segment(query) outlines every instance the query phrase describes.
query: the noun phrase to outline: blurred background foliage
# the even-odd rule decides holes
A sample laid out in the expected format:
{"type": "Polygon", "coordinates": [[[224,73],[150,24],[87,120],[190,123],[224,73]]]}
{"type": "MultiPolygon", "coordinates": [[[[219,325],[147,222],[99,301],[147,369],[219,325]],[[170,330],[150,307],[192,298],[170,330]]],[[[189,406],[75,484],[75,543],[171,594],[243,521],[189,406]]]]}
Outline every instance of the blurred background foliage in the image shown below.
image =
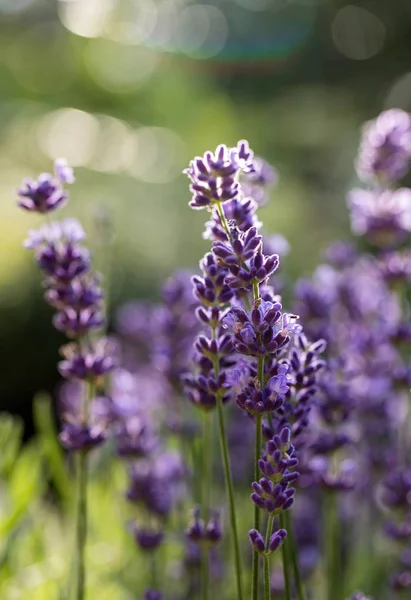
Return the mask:
{"type": "Polygon", "coordinates": [[[60,338],[50,325],[50,313],[43,303],[38,273],[29,254],[21,246],[27,231],[40,223],[15,207],[15,190],[23,177],[50,170],[54,157],[63,156],[76,168],[77,182],[63,216],[76,216],[84,222],[95,250],[95,264],[107,274],[112,315],[121,301],[131,297],[156,297],[161,280],[178,266],[194,268],[208,245],[201,238],[204,218],[187,207],[189,196],[186,178],[180,173],[190,158],[222,142],[232,145],[242,138],[249,139],[251,147],[277,167],[280,177],[269,204],[259,212],[267,231],[284,233],[292,247],[285,265],[291,278],[313,269],[329,240],[349,235],[344,193],[355,181],[353,162],[361,123],[386,107],[411,108],[411,1],[361,0],[223,0],[0,0],[0,188],[1,192],[0,251],[0,408],[22,414],[27,424],[26,435],[32,430],[31,401],[37,389],[54,390],[57,382],[56,362],[60,338]],[[110,214],[115,234],[109,259],[98,247],[95,217],[110,214]]]}

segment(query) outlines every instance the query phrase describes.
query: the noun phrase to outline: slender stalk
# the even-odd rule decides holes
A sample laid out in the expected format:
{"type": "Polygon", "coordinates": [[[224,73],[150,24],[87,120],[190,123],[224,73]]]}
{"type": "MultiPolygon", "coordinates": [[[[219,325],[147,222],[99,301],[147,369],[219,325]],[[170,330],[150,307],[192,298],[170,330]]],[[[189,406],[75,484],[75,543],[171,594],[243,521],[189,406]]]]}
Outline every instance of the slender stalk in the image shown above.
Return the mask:
{"type": "MultiPolygon", "coordinates": [[[[264,600],[271,600],[271,593],[270,570],[270,564],[269,562],[270,558],[270,554],[266,554],[264,557],[264,600]]],[[[266,551],[268,551],[269,544],[273,526],[274,516],[273,514],[270,514],[268,520],[266,533],[265,544],[266,551]]]]}
{"type": "Polygon", "coordinates": [[[157,557],[156,552],[151,552],[148,557],[150,561],[151,582],[151,586],[154,590],[158,588],[158,576],[157,561],[157,557]]]}
{"type": "Polygon", "coordinates": [[[217,202],[217,210],[222,224],[229,241],[231,237],[226,217],[225,218],[224,210],[222,206],[221,202],[217,202]]]}
{"type": "MultiPolygon", "coordinates": [[[[74,600],[85,600],[86,577],[85,562],[85,548],[87,536],[87,493],[88,475],[87,452],[83,450],[78,453],[76,466],[77,470],[76,475],[77,481],[76,515],[75,554],[74,558],[75,572],[75,591],[74,600]]],[[[85,422],[88,423],[89,406],[90,402],[94,395],[94,385],[89,382],[83,404],[83,411],[85,422]]]]}
{"type": "MultiPolygon", "coordinates": [[[[285,600],[291,600],[292,597],[291,592],[291,566],[289,558],[289,544],[287,538],[282,545],[282,553],[283,569],[285,589],[285,600]]],[[[281,512],[280,517],[280,526],[285,529],[285,514],[281,512]]]]}
{"type": "Polygon", "coordinates": [[[284,512],[285,518],[286,529],[288,534],[290,549],[291,558],[293,567],[296,586],[297,592],[297,596],[298,600],[305,600],[304,584],[302,579],[299,565],[298,554],[298,550],[294,534],[294,530],[291,511],[289,510],[284,512]]]}
{"type": "Polygon", "coordinates": [[[230,522],[233,540],[235,559],[235,566],[237,589],[237,600],[243,600],[242,579],[241,559],[239,541],[236,518],[235,503],[234,489],[230,464],[228,450],[222,401],[220,393],[217,393],[217,404],[218,422],[220,443],[223,463],[227,491],[229,504],[230,522]]]}
{"type": "MultiPolygon", "coordinates": [[[[209,517],[211,482],[211,446],[211,416],[209,412],[204,412],[203,421],[203,445],[202,449],[203,455],[203,479],[202,502],[202,517],[206,523],[209,517]]],[[[209,596],[209,586],[210,582],[209,571],[209,547],[203,544],[202,553],[201,589],[201,594],[202,600],[208,600],[209,596]]]]}
{"type": "MultiPolygon", "coordinates": [[[[261,456],[262,436],[262,420],[261,415],[257,415],[255,420],[256,422],[255,449],[254,474],[254,481],[258,481],[259,477],[259,473],[258,462],[261,456]]],[[[259,553],[254,549],[252,563],[252,576],[251,599],[254,600],[258,600],[259,590],[259,579],[260,557],[259,553]]],[[[260,529],[260,510],[258,506],[254,504],[253,528],[259,531],[260,529]]]]}
{"type": "Polygon", "coordinates": [[[338,517],[337,510],[337,497],[334,491],[327,491],[325,499],[325,550],[326,564],[327,600],[340,600],[343,591],[341,587],[339,545],[338,517]]]}
{"type": "Polygon", "coordinates": [[[264,555],[264,563],[263,561],[264,569],[264,600],[271,600],[271,591],[270,576],[269,555],[264,555]]]}
{"type": "MultiPolygon", "coordinates": [[[[255,419],[256,426],[255,445],[254,477],[254,481],[259,481],[259,473],[258,462],[261,458],[262,440],[262,419],[261,415],[257,415],[255,419]]],[[[259,581],[260,559],[259,553],[254,550],[252,564],[252,583],[251,596],[252,600],[258,600],[259,590],[259,581]]],[[[264,386],[264,357],[259,357],[258,362],[258,378],[261,390],[264,386]]],[[[259,531],[260,527],[260,509],[254,504],[254,511],[253,528],[259,531]]]]}
{"type": "Polygon", "coordinates": [[[84,600],[85,596],[85,562],[84,558],[87,533],[87,481],[88,477],[87,470],[87,457],[85,451],[80,451],[77,457],[77,491],[76,514],[76,531],[75,554],[75,600],[84,600]]]}

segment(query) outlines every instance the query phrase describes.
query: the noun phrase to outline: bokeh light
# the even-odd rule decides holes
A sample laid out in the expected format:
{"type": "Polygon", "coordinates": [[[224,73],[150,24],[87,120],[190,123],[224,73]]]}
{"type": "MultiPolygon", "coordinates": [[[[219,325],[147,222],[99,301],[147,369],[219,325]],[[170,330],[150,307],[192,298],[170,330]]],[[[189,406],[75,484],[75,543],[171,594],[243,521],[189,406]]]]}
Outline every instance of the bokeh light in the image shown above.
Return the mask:
{"type": "Polygon", "coordinates": [[[410,112],[411,108],[411,72],[407,72],[395,81],[389,91],[384,105],[388,108],[401,108],[410,112]]]}
{"type": "Polygon", "coordinates": [[[59,0],[59,12],[60,18],[65,27],[75,34],[85,37],[96,37],[102,34],[109,20],[114,4],[114,0],[59,0]]]}
{"type": "Polygon", "coordinates": [[[374,56],[382,49],[386,35],[386,29],[382,21],[373,13],[359,6],[348,5],[341,9],[335,17],[332,26],[332,35],[335,46],[340,52],[348,58],[356,60],[363,60],[368,59],[374,56]]]}
{"type": "Polygon", "coordinates": [[[224,15],[222,11],[216,7],[207,5],[194,4],[187,7],[180,13],[176,33],[176,41],[180,50],[189,56],[197,58],[209,58],[218,54],[224,46],[228,35],[228,26],[224,15]]]}
{"type": "Polygon", "coordinates": [[[64,156],[72,166],[84,166],[89,162],[95,151],[99,133],[99,122],[94,116],[86,112],[71,108],[64,108],[46,115],[40,122],[38,128],[38,136],[39,146],[48,157],[52,161],[55,157],[64,156]]]}
{"type": "Polygon", "coordinates": [[[144,84],[154,71],[158,63],[159,58],[158,54],[148,48],[121,44],[104,39],[90,40],[86,49],[84,59],[91,76],[100,86],[110,91],[121,93],[131,92],[144,84]]]}
{"type": "Polygon", "coordinates": [[[131,175],[136,178],[149,183],[167,183],[180,176],[184,158],[184,144],[180,137],[174,132],[168,129],[156,127],[142,127],[136,131],[136,151],[134,162],[127,171],[131,175]]]}

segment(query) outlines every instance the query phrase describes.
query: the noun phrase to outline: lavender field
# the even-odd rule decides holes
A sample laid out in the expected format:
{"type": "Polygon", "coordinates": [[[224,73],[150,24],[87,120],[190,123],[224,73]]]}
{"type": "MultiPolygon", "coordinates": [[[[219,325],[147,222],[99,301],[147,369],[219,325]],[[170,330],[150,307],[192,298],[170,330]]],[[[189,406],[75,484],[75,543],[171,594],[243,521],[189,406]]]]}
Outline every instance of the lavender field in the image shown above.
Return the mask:
{"type": "MultiPolygon", "coordinates": [[[[221,598],[349,599],[409,597],[411,586],[410,528],[411,470],[409,463],[410,326],[408,297],[411,263],[407,242],[411,228],[411,189],[399,186],[411,160],[411,115],[392,108],[363,126],[355,167],[362,186],[351,190],[347,205],[357,243],[335,241],[311,277],[292,283],[288,308],[281,300],[287,277],[280,263],[288,248],[285,237],[267,234],[257,215],[278,175],[272,166],[254,155],[246,140],[195,157],[184,171],[189,180],[189,207],[207,218],[203,235],[210,245],[196,272],[177,270],[164,283],[159,304],[130,300],[118,309],[113,331],[108,331],[104,275],[95,270],[82,225],[75,218],[53,219],[69,200],[68,186],[75,185],[75,175],[65,159],[56,159],[53,172],[24,180],[17,192],[19,209],[42,215],[43,226],[29,232],[23,246],[31,252],[42,275],[45,301],[54,308],[53,326],[67,336],[57,368],[65,381],[58,398],[59,433],[55,430],[50,399],[42,394],[34,400],[38,434],[31,443],[19,452],[19,427],[7,417],[2,423],[5,487],[8,506],[2,532],[13,532],[5,549],[7,564],[22,576],[43,578],[36,598],[207,598],[217,593],[221,598]],[[27,566],[40,553],[42,562],[27,566]]],[[[112,224],[107,214],[95,219],[101,254],[110,247],[112,224]]]]}
{"type": "Polygon", "coordinates": [[[350,3],[344,0],[58,0],[0,0],[0,449],[0,600],[409,600],[411,596],[411,80],[410,69],[411,10],[406,0],[350,3]]]}

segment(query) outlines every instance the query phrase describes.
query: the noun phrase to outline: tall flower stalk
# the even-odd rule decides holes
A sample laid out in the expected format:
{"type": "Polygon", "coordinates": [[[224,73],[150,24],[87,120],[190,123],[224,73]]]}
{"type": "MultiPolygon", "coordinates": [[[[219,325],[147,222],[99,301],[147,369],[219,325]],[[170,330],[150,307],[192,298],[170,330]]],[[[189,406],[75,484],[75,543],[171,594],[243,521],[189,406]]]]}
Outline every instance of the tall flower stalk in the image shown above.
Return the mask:
{"type": "MultiPolygon", "coordinates": [[[[74,218],[59,222],[49,222],[37,231],[31,231],[24,247],[33,250],[37,264],[44,276],[45,298],[57,311],[53,319],[54,326],[73,340],[60,349],[64,359],[59,364],[60,373],[67,379],[74,379],[81,382],[74,397],[61,405],[63,428],[59,438],[66,449],[77,454],[76,467],[77,489],[75,543],[73,562],[75,566],[74,600],[84,600],[86,587],[85,551],[87,533],[87,513],[88,455],[90,449],[101,444],[107,435],[107,425],[99,408],[104,400],[96,396],[97,388],[104,389],[104,376],[114,367],[113,346],[104,338],[96,339],[96,333],[104,327],[103,293],[98,276],[92,272],[89,251],[82,245],[85,235],[80,224],[74,218]]],[[[48,214],[66,203],[68,196],[62,184],[74,182],[73,172],[64,160],[56,160],[54,176],[47,173],[40,175],[37,181],[25,180],[22,187],[18,190],[19,206],[28,211],[48,214]]]]}
{"type": "MultiPolygon", "coordinates": [[[[268,255],[263,252],[262,236],[258,234],[259,223],[255,214],[257,203],[243,194],[240,175],[251,178],[255,170],[252,153],[244,140],[234,148],[219,146],[214,154],[210,152],[193,160],[186,172],[190,178],[193,195],[190,205],[195,209],[208,208],[213,217],[207,224],[206,236],[213,240],[212,252],[207,259],[214,273],[200,282],[195,280],[197,297],[204,303],[215,303],[216,280],[225,292],[224,302],[221,306],[220,324],[231,334],[232,345],[238,357],[233,356],[231,369],[221,370],[216,354],[212,360],[214,374],[221,382],[221,388],[215,391],[221,447],[230,509],[231,525],[234,542],[238,597],[242,598],[240,551],[235,515],[234,494],[228,453],[222,402],[223,388],[234,390],[238,405],[253,418],[255,423],[254,500],[253,528],[250,533],[250,540],[254,548],[253,558],[251,599],[258,600],[260,586],[260,554],[264,555],[265,579],[267,583],[269,564],[268,554],[280,547],[286,535],[282,529],[268,537],[275,540],[265,548],[265,542],[255,541],[260,534],[262,508],[275,515],[290,507],[293,501],[294,490],[287,485],[298,477],[298,473],[284,472],[284,477],[276,475],[274,480],[259,480],[266,455],[262,451],[262,426],[265,415],[272,424],[272,413],[279,409],[288,390],[286,383],[287,366],[277,361],[276,356],[287,344],[295,328],[293,316],[282,313],[280,304],[266,284],[279,265],[278,255],[268,255]],[[241,362],[238,355],[244,355],[248,360],[241,362]],[[260,288],[265,285],[263,300],[260,288]],[[265,501],[271,492],[272,498],[265,501]]],[[[284,457],[280,471],[285,465],[296,465],[296,459],[291,459],[289,464],[284,457]]],[[[287,429],[281,429],[281,435],[286,436],[287,429]]],[[[287,560],[283,568],[289,569],[287,560]]],[[[266,594],[270,594],[266,584],[266,594]]]]}

